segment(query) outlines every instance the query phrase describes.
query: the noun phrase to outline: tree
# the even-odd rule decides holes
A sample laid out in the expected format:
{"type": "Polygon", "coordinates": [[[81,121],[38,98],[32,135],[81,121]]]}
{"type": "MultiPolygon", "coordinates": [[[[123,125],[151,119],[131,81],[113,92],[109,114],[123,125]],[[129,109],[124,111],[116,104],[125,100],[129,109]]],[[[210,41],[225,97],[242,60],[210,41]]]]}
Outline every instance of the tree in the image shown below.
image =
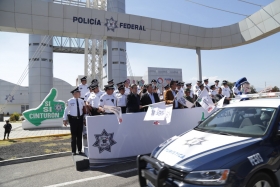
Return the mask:
{"type": "Polygon", "coordinates": [[[257,92],[254,86],[252,85],[251,84],[250,89],[252,94],[254,93],[258,93],[257,92]]]}
{"type": "Polygon", "coordinates": [[[276,86],[274,86],[271,90],[271,92],[279,92],[280,91],[278,87],[276,86]]]}

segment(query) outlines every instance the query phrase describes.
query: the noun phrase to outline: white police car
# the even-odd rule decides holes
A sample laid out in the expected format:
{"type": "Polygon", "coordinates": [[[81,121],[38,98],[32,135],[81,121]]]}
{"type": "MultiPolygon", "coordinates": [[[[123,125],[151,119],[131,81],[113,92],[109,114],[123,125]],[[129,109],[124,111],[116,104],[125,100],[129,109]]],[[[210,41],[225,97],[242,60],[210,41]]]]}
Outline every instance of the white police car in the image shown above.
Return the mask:
{"type": "Polygon", "coordinates": [[[252,100],[244,102],[234,103],[216,111],[193,129],[180,135],[171,138],[155,148],[150,157],[143,155],[139,155],[137,159],[139,181],[141,186],[149,186],[166,187],[170,186],[191,187],[216,186],[231,187],[280,187],[280,131],[278,131],[280,118],[280,99],[261,99],[259,100],[252,100]]]}

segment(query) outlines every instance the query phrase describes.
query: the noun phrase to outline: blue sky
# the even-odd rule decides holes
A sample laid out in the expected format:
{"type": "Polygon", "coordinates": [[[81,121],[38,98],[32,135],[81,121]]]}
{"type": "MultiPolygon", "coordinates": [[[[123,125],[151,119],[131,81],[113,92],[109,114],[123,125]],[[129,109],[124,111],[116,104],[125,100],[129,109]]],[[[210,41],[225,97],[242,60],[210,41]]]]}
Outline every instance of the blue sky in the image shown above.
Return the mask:
{"type": "MultiPolygon", "coordinates": [[[[244,46],[220,50],[202,51],[202,71],[203,77],[210,78],[210,82],[216,79],[222,80],[226,79],[233,82],[242,77],[246,76],[249,82],[257,88],[263,88],[266,82],[267,86],[276,86],[280,87],[280,81],[277,77],[280,65],[280,57],[279,53],[280,45],[280,34],[278,33],[259,41],[244,46]]],[[[206,27],[213,27],[229,25],[244,19],[244,17],[207,8],[182,0],[171,1],[169,0],[143,0],[139,1],[131,0],[126,0],[126,13],[167,20],[194,25],[206,27]]],[[[197,79],[197,62],[195,50],[158,46],[131,43],[127,43],[127,50],[132,70],[134,75],[143,75],[147,67],[156,67],[183,68],[183,80],[186,82],[191,82],[195,83],[197,79]]],[[[28,35],[24,34],[8,33],[0,32],[0,60],[1,64],[0,73],[0,78],[14,83],[17,82],[28,63],[28,35]]],[[[54,76],[62,79],[74,85],[76,77],[83,74],[84,55],[54,53],[54,76]]],[[[260,9],[259,7],[244,3],[237,0],[192,0],[194,1],[215,7],[249,15],[260,9]]],[[[262,5],[266,5],[274,0],[249,0],[252,2],[262,5]]],[[[26,86],[28,83],[28,76],[22,84],[26,86]]]]}

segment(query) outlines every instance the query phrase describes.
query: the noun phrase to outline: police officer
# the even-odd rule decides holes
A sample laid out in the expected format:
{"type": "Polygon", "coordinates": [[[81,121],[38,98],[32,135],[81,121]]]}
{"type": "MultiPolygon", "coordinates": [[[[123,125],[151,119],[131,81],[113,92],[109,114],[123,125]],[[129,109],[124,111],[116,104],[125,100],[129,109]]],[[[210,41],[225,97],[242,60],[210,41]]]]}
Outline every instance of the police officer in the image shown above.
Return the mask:
{"type": "Polygon", "coordinates": [[[215,99],[215,98],[218,93],[216,90],[216,89],[215,85],[211,85],[210,88],[209,94],[211,97],[214,104],[216,100],[215,99]]]}
{"type": "Polygon", "coordinates": [[[208,82],[209,84],[208,79],[204,79],[204,86],[207,90],[208,92],[210,89],[210,88],[208,84],[208,82]]]}
{"type": "MultiPolygon", "coordinates": [[[[119,89],[115,89],[114,92],[114,96],[117,97],[118,96],[120,92],[119,93],[119,89]]],[[[117,88],[119,88],[122,84],[123,86],[124,82],[120,82],[118,83],[117,84],[117,88]]]]}
{"type": "Polygon", "coordinates": [[[219,80],[215,80],[214,83],[215,81],[215,89],[218,94],[218,89],[220,88],[219,84],[219,80]]]}
{"type": "Polygon", "coordinates": [[[90,90],[90,86],[94,85],[98,85],[98,80],[97,79],[93,79],[91,82],[91,85],[88,87],[89,91],[85,94],[84,101],[86,102],[91,92],[90,90]]]}
{"type": "Polygon", "coordinates": [[[125,90],[125,94],[126,96],[130,94],[131,91],[130,90],[129,81],[127,80],[124,81],[125,90]]]}
{"type": "Polygon", "coordinates": [[[198,80],[195,86],[194,87],[193,92],[194,90],[194,96],[195,94],[197,98],[198,94],[199,86],[201,85],[202,81],[198,80]]]}
{"type": "Polygon", "coordinates": [[[121,107],[122,113],[126,113],[126,106],[127,96],[125,94],[125,90],[124,85],[121,85],[118,87],[119,93],[117,96],[117,106],[120,107],[121,107]]]}
{"type": "Polygon", "coordinates": [[[189,96],[193,99],[194,98],[194,94],[192,88],[192,83],[187,83],[186,86],[187,89],[189,90],[190,94],[189,96]]]}
{"type": "Polygon", "coordinates": [[[73,98],[69,99],[66,104],[67,106],[65,109],[63,119],[63,123],[66,127],[69,121],[70,126],[71,136],[71,140],[72,154],[76,156],[76,146],[77,146],[79,154],[82,154],[82,142],[83,122],[83,116],[85,112],[85,105],[84,101],[80,98],[80,93],[79,86],[72,91],[71,92],[73,96],[73,98]]]}
{"type": "Polygon", "coordinates": [[[90,110],[90,113],[89,114],[93,116],[98,115],[99,115],[101,111],[99,110],[99,106],[100,98],[105,92],[99,90],[99,86],[95,84],[96,85],[92,85],[90,88],[92,91],[88,99],[87,100],[86,105],[88,109],[89,112],[90,110]]]}
{"type": "Polygon", "coordinates": [[[223,84],[222,91],[222,96],[223,94],[226,98],[230,98],[231,91],[228,85],[228,83],[225,79],[222,84],[223,84]]]}
{"type": "Polygon", "coordinates": [[[114,85],[105,85],[104,88],[105,92],[100,98],[99,110],[105,114],[113,114],[113,113],[106,109],[105,111],[104,107],[105,105],[110,106],[116,106],[116,102],[117,98],[115,97],[113,93],[114,91],[114,85]]]}
{"type": "Polygon", "coordinates": [[[85,76],[80,79],[81,80],[81,84],[79,84],[78,88],[79,86],[79,89],[80,93],[81,91],[80,96],[81,94],[80,98],[84,100],[85,96],[85,94],[89,91],[87,83],[87,77],[85,76]]]}

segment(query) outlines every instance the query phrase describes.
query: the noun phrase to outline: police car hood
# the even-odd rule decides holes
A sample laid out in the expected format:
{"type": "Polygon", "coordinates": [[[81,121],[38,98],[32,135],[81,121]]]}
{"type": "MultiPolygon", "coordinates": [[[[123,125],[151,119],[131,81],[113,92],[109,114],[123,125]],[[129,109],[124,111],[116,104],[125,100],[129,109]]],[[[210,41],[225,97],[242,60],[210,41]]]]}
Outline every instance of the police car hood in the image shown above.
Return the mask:
{"type": "Polygon", "coordinates": [[[259,138],[243,137],[223,135],[203,132],[195,130],[193,130],[179,137],[171,143],[163,146],[153,155],[154,157],[168,165],[183,168],[189,171],[202,167],[203,168],[216,167],[218,168],[210,168],[213,169],[219,169],[225,164],[240,156],[249,151],[259,143],[263,139],[259,138]]]}

